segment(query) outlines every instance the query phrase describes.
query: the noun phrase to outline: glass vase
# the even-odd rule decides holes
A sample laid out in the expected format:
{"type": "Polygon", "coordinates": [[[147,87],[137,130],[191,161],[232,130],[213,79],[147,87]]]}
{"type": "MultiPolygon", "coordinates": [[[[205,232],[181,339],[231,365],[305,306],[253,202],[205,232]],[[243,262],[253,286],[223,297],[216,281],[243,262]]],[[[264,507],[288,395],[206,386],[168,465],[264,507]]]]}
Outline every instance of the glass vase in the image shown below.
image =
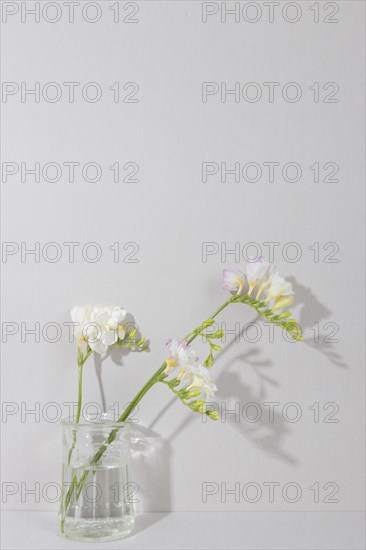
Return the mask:
{"type": "Polygon", "coordinates": [[[77,424],[69,419],[61,421],[63,436],[63,455],[61,503],[59,517],[61,532],[68,538],[85,541],[105,541],[117,539],[127,536],[134,529],[134,496],[138,489],[131,479],[130,464],[130,428],[128,423],[116,423],[110,415],[101,415],[97,420],[87,419],[77,424]]]}

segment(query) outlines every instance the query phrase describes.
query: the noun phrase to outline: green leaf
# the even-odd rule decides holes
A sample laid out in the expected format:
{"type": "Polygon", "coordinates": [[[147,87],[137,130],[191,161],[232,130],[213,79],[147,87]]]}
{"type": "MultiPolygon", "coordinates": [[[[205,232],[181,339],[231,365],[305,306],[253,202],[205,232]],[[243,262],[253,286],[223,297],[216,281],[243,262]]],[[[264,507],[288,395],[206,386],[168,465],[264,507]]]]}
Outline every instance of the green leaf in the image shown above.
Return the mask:
{"type": "Polygon", "coordinates": [[[205,321],[197,328],[191,333],[197,335],[198,335],[202,334],[203,330],[210,326],[211,326],[215,323],[214,319],[209,319],[205,321]]]}
{"type": "Polygon", "coordinates": [[[290,331],[295,327],[297,326],[296,322],[294,320],[291,320],[287,321],[282,323],[282,324],[286,329],[286,330],[290,331]]]}
{"type": "Polygon", "coordinates": [[[185,394],[184,398],[186,399],[190,399],[199,396],[201,393],[201,391],[197,389],[195,390],[191,389],[193,390],[185,390],[185,394]]]}
{"type": "Polygon", "coordinates": [[[219,418],[219,414],[216,410],[212,410],[206,410],[205,414],[210,418],[213,420],[218,420],[219,418]]]}
{"type": "Polygon", "coordinates": [[[209,342],[211,349],[212,349],[219,352],[220,351],[222,351],[222,347],[218,345],[214,344],[211,342],[209,342]]]}
{"type": "Polygon", "coordinates": [[[291,312],[284,312],[282,313],[277,316],[276,315],[277,319],[282,319],[288,317],[290,317],[292,315],[291,312]]]}
{"type": "Polygon", "coordinates": [[[190,408],[196,412],[200,412],[201,413],[206,412],[206,405],[204,401],[202,400],[195,400],[190,402],[189,401],[188,405],[190,408]]]}
{"type": "Polygon", "coordinates": [[[211,351],[210,353],[204,362],[204,366],[207,368],[211,368],[213,366],[214,360],[212,353],[211,351]]]}
{"type": "Polygon", "coordinates": [[[205,321],[202,324],[202,328],[206,328],[213,325],[215,322],[215,320],[213,319],[209,319],[205,321]]]}
{"type": "Polygon", "coordinates": [[[180,380],[176,378],[172,380],[168,382],[167,381],[168,386],[172,389],[179,385],[180,384],[180,380]]]}
{"type": "Polygon", "coordinates": [[[218,339],[223,337],[224,336],[224,332],[223,330],[219,330],[212,334],[207,333],[205,336],[210,339],[218,339]]]}

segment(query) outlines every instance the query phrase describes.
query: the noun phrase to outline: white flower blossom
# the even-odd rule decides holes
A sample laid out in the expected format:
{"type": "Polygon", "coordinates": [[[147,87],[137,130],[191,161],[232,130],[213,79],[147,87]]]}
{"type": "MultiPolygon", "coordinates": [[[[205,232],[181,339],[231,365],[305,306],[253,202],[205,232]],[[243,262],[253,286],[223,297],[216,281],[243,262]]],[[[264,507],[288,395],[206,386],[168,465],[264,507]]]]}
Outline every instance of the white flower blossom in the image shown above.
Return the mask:
{"type": "Polygon", "coordinates": [[[276,266],[268,262],[262,257],[258,257],[247,263],[246,268],[246,275],[248,280],[249,286],[248,294],[252,295],[251,294],[252,290],[256,287],[258,288],[256,298],[259,299],[263,292],[267,290],[271,283],[273,277],[277,271],[276,266]]]}
{"type": "Polygon", "coordinates": [[[85,306],[81,307],[74,307],[71,311],[71,318],[75,324],[74,329],[74,334],[80,346],[82,341],[86,341],[92,350],[97,353],[102,354],[106,353],[108,347],[116,343],[119,338],[123,339],[126,333],[125,328],[119,324],[126,318],[126,311],[118,306],[85,306]]]}
{"type": "Polygon", "coordinates": [[[253,258],[251,261],[247,262],[246,269],[246,275],[250,286],[254,286],[258,284],[263,278],[266,274],[270,265],[269,262],[265,261],[263,257],[259,257],[257,258],[253,258]]]}
{"type": "Polygon", "coordinates": [[[227,290],[240,294],[244,286],[245,278],[244,274],[240,271],[223,270],[223,277],[224,281],[222,287],[227,290]]]}
{"type": "Polygon", "coordinates": [[[213,396],[217,388],[214,382],[211,378],[208,369],[201,364],[197,355],[193,349],[184,341],[180,343],[177,339],[170,339],[167,343],[165,347],[167,359],[166,360],[167,366],[165,372],[171,380],[176,379],[180,382],[176,387],[176,391],[186,390],[189,399],[191,393],[193,398],[206,401],[213,396]]]}
{"type": "Polygon", "coordinates": [[[294,295],[291,283],[287,281],[281,276],[277,272],[273,277],[269,288],[267,292],[267,301],[274,299],[277,299],[281,297],[294,295]]]}
{"type": "Polygon", "coordinates": [[[168,340],[165,347],[166,356],[167,370],[170,374],[177,375],[181,370],[185,370],[198,365],[199,364],[199,360],[195,352],[188,346],[186,340],[180,343],[177,339],[173,338],[168,340]]]}
{"type": "Polygon", "coordinates": [[[267,303],[273,300],[272,310],[275,311],[286,307],[290,305],[294,302],[294,293],[291,284],[279,275],[277,267],[264,259],[263,257],[258,257],[247,263],[244,272],[236,271],[224,270],[223,275],[224,279],[223,288],[239,294],[246,294],[267,303]],[[245,279],[247,279],[248,288],[243,292],[245,279]]]}
{"type": "Polygon", "coordinates": [[[211,377],[207,368],[200,364],[198,366],[192,367],[184,372],[180,379],[181,383],[178,387],[178,390],[183,388],[190,392],[194,392],[195,399],[200,400],[207,401],[211,398],[213,398],[217,389],[216,385],[211,377]]]}

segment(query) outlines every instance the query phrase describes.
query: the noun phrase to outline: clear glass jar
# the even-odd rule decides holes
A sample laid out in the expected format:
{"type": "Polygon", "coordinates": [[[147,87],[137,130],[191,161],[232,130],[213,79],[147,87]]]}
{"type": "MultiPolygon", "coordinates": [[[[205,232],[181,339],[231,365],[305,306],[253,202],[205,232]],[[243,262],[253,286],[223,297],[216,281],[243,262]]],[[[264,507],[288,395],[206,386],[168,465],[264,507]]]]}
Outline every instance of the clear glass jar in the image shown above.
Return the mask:
{"type": "Polygon", "coordinates": [[[59,517],[61,532],[67,537],[75,540],[92,541],[106,541],[121,538],[131,533],[134,527],[134,498],[139,487],[131,480],[130,463],[130,434],[129,423],[116,423],[110,415],[103,415],[96,419],[87,419],[77,424],[68,419],[61,422],[63,433],[63,455],[61,503],[59,517]]]}

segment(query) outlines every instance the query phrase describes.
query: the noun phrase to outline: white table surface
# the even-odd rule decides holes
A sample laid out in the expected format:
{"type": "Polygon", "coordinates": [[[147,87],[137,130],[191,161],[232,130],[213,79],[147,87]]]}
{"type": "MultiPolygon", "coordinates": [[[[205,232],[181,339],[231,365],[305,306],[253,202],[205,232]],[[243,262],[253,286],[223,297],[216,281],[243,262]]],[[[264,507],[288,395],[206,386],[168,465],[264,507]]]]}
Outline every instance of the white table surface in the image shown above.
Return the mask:
{"type": "Polygon", "coordinates": [[[2,550],[13,549],[56,549],[85,549],[89,547],[99,549],[192,549],[217,549],[299,550],[321,550],[325,549],[344,550],[356,550],[365,548],[364,531],[364,514],[360,512],[209,512],[150,513],[138,515],[135,532],[127,538],[107,543],[79,543],[63,538],[58,531],[55,512],[46,512],[4,511],[1,516],[2,550]]]}

